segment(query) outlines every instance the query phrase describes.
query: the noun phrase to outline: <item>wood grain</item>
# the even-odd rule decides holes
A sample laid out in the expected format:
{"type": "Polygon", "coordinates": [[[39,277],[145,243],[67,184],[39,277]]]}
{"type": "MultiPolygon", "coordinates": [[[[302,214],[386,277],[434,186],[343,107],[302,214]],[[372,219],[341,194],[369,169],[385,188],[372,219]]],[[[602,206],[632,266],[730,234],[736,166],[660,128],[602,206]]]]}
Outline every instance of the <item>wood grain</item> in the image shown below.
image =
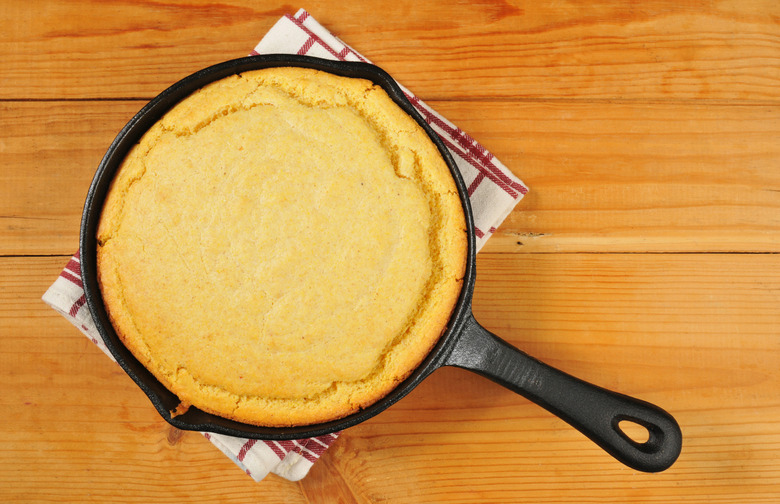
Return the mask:
{"type": "Polygon", "coordinates": [[[532,189],[479,254],[473,313],[484,326],[528,353],[594,383],[657,403],[678,418],[684,433],[683,455],[671,469],[659,474],[641,474],[622,466],[560,420],[512,392],[459,368],[438,370],[398,404],[373,419],[346,431],[299,484],[271,476],[256,484],[201,435],[174,430],[161,420],[142,392],[86,338],[39,299],[78,246],[78,227],[85,194],[100,159],[121,127],[151,97],[195,70],[248,53],[261,36],[296,5],[264,0],[81,0],[63,1],[13,0],[0,3],[0,402],[0,502],[106,502],[441,503],[780,503],[780,165],[780,3],[769,0],[530,1],[526,0],[320,2],[305,6],[319,22],[378,64],[489,149],[532,189]]]}
{"type": "MultiPolygon", "coordinates": [[[[445,101],[430,104],[480,141],[533,189],[488,242],[486,250],[498,252],[684,251],[761,252],[777,250],[780,243],[780,106],[643,103],[500,103],[484,101],[445,101]]],[[[95,102],[0,102],[0,126],[5,138],[0,160],[8,169],[0,173],[0,254],[64,254],[76,251],[82,206],[89,184],[102,156],[121,127],[143,106],[143,101],[95,102]]]]}
{"type": "MultiPolygon", "coordinates": [[[[639,3],[574,1],[548,2],[486,0],[463,2],[401,0],[384,9],[375,2],[346,3],[326,0],[308,8],[322,24],[391,73],[425,99],[521,98],[630,99],[700,99],[777,101],[780,91],[780,3],[764,0],[649,0],[639,3]]],[[[205,4],[188,0],[99,2],[92,0],[63,2],[6,1],[0,9],[0,25],[6,57],[0,63],[0,99],[152,97],[173,82],[202,67],[246,54],[281,15],[296,9],[279,3],[244,0],[205,4]]]]}
{"type": "Polygon", "coordinates": [[[604,254],[480,254],[474,311],[478,320],[500,336],[537,357],[595,383],[658,403],[678,417],[686,442],[681,458],[669,471],[656,475],[639,474],[620,465],[560,420],[522,398],[478,376],[458,369],[440,369],[398,404],[370,421],[348,430],[300,485],[271,477],[257,486],[199,434],[171,431],[137,387],[88,340],[38,299],[67,258],[0,258],[0,330],[15,337],[0,339],[0,381],[6,386],[0,402],[7,418],[0,430],[0,487],[9,502],[107,502],[121,494],[123,502],[242,501],[257,497],[268,502],[334,502],[334,494],[345,502],[514,502],[519,494],[534,501],[630,502],[771,502],[780,483],[775,464],[780,438],[776,426],[780,411],[780,342],[777,338],[780,255],[604,254]],[[707,489],[696,486],[704,478],[707,489]]]}
{"type": "Polygon", "coordinates": [[[701,104],[568,102],[511,103],[436,102],[438,110],[472,134],[531,187],[531,191],[488,243],[488,251],[515,252],[644,251],[707,251],[734,252],[777,251],[779,243],[780,203],[780,108],[772,106],[705,105],[701,104]]]}

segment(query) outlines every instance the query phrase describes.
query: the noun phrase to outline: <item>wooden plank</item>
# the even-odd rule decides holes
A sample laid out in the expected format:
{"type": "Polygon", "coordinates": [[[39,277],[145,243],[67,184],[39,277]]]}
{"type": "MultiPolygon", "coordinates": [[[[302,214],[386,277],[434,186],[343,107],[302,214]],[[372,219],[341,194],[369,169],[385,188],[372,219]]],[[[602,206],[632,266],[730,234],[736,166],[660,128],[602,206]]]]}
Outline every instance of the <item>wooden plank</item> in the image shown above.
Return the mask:
{"type": "MultiPolygon", "coordinates": [[[[430,104],[477,139],[529,185],[531,190],[484,249],[495,252],[650,251],[715,251],[736,252],[778,251],[780,243],[780,106],[633,103],[445,101],[430,104]]],[[[144,103],[140,101],[96,102],[0,102],[0,156],[4,169],[0,175],[0,254],[72,254],[78,246],[78,229],[84,198],[100,159],[121,127],[144,103]]]]}
{"type": "MultiPolygon", "coordinates": [[[[649,0],[639,5],[617,1],[596,3],[585,0],[552,3],[488,1],[470,2],[429,1],[357,2],[349,4],[329,0],[318,3],[311,14],[330,30],[390,72],[425,99],[504,98],[712,99],[777,101],[780,91],[780,3],[767,1],[649,0]]],[[[232,0],[204,5],[187,0],[125,3],[78,0],[69,2],[5,1],[0,9],[0,31],[3,35],[4,57],[0,63],[0,99],[150,97],[191,72],[214,63],[246,55],[269,28],[285,13],[293,13],[297,7],[261,4],[251,0],[232,0]]]]}
{"type": "Polygon", "coordinates": [[[488,243],[485,250],[507,252],[643,251],[779,251],[780,246],[780,107],[700,104],[567,102],[513,103],[473,102],[434,102],[437,109],[488,148],[530,187],[530,191],[488,243]]]}
{"type": "Polygon", "coordinates": [[[657,403],[674,414],[683,428],[685,443],[681,459],[667,472],[651,476],[626,469],[561,421],[518,396],[469,372],[455,369],[440,369],[398,404],[368,422],[349,429],[299,485],[269,477],[258,486],[199,435],[171,432],[133,383],[79,333],[38,299],[68,258],[0,258],[0,406],[6,415],[1,429],[0,483],[5,501],[68,502],[107,501],[140,502],[238,502],[256,498],[276,502],[515,502],[519,494],[528,502],[776,502],[780,497],[775,455],[780,447],[780,341],[776,335],[780,322],[780,255],[768,254],[483,254],[479,256],[474,311],[478,321],[511,343],[560,368],[601,385],[657,403]]]}

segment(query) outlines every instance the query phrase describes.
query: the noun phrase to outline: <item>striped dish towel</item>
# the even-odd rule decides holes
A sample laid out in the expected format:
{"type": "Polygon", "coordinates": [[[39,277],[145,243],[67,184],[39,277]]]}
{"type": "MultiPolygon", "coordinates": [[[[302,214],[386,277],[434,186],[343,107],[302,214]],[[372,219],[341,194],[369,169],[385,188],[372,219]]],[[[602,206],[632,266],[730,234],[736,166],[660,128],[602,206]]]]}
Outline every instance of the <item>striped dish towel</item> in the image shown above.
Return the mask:
{"type": "MultiPolygon", "coordinates": [[[[473,209],[477,238],[477,250],[481,247],[528,190],[524,184],[480,144],[437,113],[404,88],[407,97],[449,148],[465,181],[473,209]]],[[[292,481],[300,480],[307,474],[314,463],[338,437],[338,433],[319,437],[292,441],[269,441],[238,438],[215,433],[202,434],[257,482],[272,473],[292,481]]],[[[251,54],[268,54],[272,53],[303,54],[336,60],[367,61],[365,57],[355,51],[330,33],[304,10],[300,10],[294,15],[287,15],[280,19],[253,50],[251,54]]],[[[43,296],[43,300],[79,329],[109,357],[113,358],[103,342],[87,308],[81,278],[79,253],[70,260],[54,283],[43,296]]]]}

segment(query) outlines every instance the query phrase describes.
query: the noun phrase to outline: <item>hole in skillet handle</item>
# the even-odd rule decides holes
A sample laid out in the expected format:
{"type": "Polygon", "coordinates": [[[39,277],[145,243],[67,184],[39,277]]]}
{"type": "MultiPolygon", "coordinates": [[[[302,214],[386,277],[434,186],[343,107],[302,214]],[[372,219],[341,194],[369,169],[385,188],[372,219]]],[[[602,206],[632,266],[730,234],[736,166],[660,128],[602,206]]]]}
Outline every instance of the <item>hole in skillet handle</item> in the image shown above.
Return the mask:
{"type": "Polygon", "coordinates": [[[475,242],[471,209],[465,185],[453,159],[443,142],[409,101],[403,91],[383,69],[367,63],[334,61],[298,55],[274,54],[253,56],[223,62],[201,70],[172,85],[143,107],[121,130],[110,146],[97,169],[87,194],[81,221],[80,242],[82,276],[87,304],[99,332],[107,347],[118,363],[148,397],[165,421],[182,430],[203,431],[253,439],[290,440],[314,437],[337,432],[365,421],[391,406],[406,395],[441,364],[455,341],[451,336],[459,333],[466,315],[470,312],[468,308],[474,281],[475,242]],[[179,101],[207,84],[228,76],[252,70],[284,66],[297,66],[316,69],[339,75],[370,80],[384,89],[392,99],[424,129],[445,159],[458,189],[468,228],[468,260],[460,297],[445,332],[435,347],[417,369],[386,396],[372,406],[341,419],[319,424],[280,428],[264,427],[238,422],[191,407],[181,414],[172,414],[180,404],[180,399],[159,382],[132,354],[123,344],[114,330],[105,308],[97,279],[96,253],[97,249],[96,233],[103,204],[111,183],[124,157],[149,128],[179,101]]]}
{"type": "Polygon", "coordinates": [[[613,421],[613,428],[621,432],[633,442],[641,445],[650,441],[651,439],[651,427],[644,426],[641,421],[633,419],[616,417],[613,421]]]}
{"type": "Polygon", "coordinates": [[[456,345],[444,364],[463,368],[484,376],[538,404],[562,419],[584,434],[617,460],[634,469],[646,472],[659,472],[668,468],[677,460],[682,448],[682,434],[679,426],[671,415],[655,405],[593,385],[536,360],[498,337],[478,324],[472,315],[466,321],[456,345]],[[620,425],[626,421],[647,429],[648,439],[643,442],[632,439],[620,425]]]}

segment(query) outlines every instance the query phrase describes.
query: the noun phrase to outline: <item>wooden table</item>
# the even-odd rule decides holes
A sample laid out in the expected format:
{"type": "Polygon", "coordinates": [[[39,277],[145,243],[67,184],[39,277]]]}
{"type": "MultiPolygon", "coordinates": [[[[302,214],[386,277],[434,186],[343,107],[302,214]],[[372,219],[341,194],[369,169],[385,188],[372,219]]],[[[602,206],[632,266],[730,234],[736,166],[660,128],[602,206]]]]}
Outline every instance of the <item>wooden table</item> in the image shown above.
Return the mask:
{"type": "Polygon", "coordinates": [[[685,435],[683,454],[670,470],[657,474],[638,473],[621,465],[560,420],[522,398],[474,374],[455,369],[439,370],[394,408],[346,432],[299,484],[271,476],[256,484],[199,434],[175,431],[159,418],[142,392],[89,341],[39,299],[77,248],[81,205],[96,166],[118,130],[149,98],[198,68],[246,54],[278,18],[299,6],[258,0],[119,2],[10,0],[0,5],[0,411],[0,500],[4,502],[249,502],[398,503],[579,502],[780,502],[780,3],[769,1],[648,0],[641,2],[431,1],[315,2],[304,5],[323,25],[362,52],[487,147],[532,188],[479,255],[474,311],[485,326],[533,355],[582,378],[661,405],[678,419],[685,435]]]}

